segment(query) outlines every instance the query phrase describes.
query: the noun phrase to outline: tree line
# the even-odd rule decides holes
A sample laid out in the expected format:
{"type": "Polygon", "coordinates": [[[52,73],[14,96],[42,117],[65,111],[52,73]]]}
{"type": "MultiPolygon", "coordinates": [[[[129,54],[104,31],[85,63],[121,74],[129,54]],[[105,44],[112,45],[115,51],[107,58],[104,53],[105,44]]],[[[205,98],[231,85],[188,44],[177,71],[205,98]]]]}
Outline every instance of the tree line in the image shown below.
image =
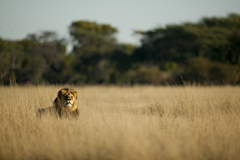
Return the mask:
{"type": "Polygon", "coordinates": [[[56,33],[51,31],[45,31],[38,34],[29,34],[24,39],[17,41],[11,41],[0,38],[0,75],[2,84],[8,84],[14,81],[20,84],[28,83],[37,84],[62,84],[66,83],[77,84],[122,84],[126,85],[143,84],[152,84],[156,85],[167,84],[182,84],[185,82],[196,82],[202,84],[238,84],[240,81],[240,14],[230,14],[225,17],[205,17],[196,23],[187,22],[189,23],[169,25],[165,27],[159,27],[145,31],[135,30],[134,33],[141,36],[141,44],[138,46],[131,44],[119,43],[116,38],[118,29],[108,24],[101,24],[89,21],[73,21],[69,27],[69,32],[71,36],[73,48],[69,54],[67,51],[67,43],[65,39],[59,39],[56,33]]]}

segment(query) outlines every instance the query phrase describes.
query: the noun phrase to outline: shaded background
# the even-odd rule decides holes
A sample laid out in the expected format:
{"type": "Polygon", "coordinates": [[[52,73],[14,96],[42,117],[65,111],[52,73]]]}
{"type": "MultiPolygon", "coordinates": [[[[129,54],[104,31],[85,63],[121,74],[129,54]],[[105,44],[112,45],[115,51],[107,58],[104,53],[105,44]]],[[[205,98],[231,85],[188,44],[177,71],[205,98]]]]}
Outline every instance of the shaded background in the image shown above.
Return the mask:
{"type": "Polygon", "coordinates": [[[186,81],[204,84],[239,84],[239,72],[240,37],[240,1],[230,0],[214,0],[192,1],[188,0],[178,1],[171,0],[167,1],[159,1],[155,0],[143,1],[130,0],[114,1],[107,0],[101,1],[92,0],[84,1],[59,1],[55,0],[47,1],[34,1],[26,0],[18,1],[12,0],[8,1],[2,0],[0,4],[0,61],[1,83],[8,84],[14,81],[21,84],[28,83],[38,84],[47,83],[102,84],[125,84],[129,85],[138,84],[182,84],[186,81]]]}

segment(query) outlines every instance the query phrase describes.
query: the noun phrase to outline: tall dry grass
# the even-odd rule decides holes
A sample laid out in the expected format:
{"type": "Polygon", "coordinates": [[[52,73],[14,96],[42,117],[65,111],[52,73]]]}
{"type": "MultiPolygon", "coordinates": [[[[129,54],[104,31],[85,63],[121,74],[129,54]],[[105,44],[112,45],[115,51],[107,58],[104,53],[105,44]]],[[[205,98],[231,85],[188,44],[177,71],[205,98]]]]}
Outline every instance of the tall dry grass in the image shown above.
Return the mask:
{"type": "Polygon", "coordinates": [[[0,89],[0,159],[94,159],[162,159],[215,160],[219,160],[240,159],[240,87],[155,87],[151,86],[127,87],[74,87],[78,92],[78,105],[81,111],[80,116],[78,120],[70,119],[60,119],[53,117],[43,117],[41,120],[36,118],[36,108],[49,107],[61,86],[2,87],[0,89]]]}

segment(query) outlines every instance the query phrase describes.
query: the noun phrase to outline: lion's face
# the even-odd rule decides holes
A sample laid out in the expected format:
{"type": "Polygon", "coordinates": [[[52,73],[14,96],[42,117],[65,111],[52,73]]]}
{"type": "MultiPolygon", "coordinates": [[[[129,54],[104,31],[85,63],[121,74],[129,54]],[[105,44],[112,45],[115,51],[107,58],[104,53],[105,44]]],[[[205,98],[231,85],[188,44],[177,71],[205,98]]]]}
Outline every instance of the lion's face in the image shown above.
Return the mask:
{"type": "Polygon", "coordinates": [[[70,108],[74,107],[74,104],[76,104],[77,94],[77,92],[76,91],[71,89],[65,88],[66,89],[61,89],[58,94],[59,99],[61,99],[62,105],[62,107],[66,108],[70,108]]]}

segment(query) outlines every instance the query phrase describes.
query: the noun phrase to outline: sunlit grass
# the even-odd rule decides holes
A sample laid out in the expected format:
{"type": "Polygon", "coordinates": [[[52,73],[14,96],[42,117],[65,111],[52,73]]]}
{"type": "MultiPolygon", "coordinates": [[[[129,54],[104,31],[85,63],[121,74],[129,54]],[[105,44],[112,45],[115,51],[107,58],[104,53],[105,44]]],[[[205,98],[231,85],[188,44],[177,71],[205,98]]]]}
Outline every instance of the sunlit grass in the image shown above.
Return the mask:
{"type": "Polygon", "coordinates": [[[160,87],[147,86],[127,87],[102,87],[98,86],[88,87],[73,87],[78,93],[78,106],[81,112],[78,120],[70,119],[60,119],[53,117],[44,117],[41,119],[36,118],[36,108],[50,107],[58,91],[63,86],[47,86],[5,87],[1,86],[0,91],[0,159],[145,159],[190,159],[194,160],[201,159],[240,159],[240,88],[231,86],[223,87],[160,87]]]}

